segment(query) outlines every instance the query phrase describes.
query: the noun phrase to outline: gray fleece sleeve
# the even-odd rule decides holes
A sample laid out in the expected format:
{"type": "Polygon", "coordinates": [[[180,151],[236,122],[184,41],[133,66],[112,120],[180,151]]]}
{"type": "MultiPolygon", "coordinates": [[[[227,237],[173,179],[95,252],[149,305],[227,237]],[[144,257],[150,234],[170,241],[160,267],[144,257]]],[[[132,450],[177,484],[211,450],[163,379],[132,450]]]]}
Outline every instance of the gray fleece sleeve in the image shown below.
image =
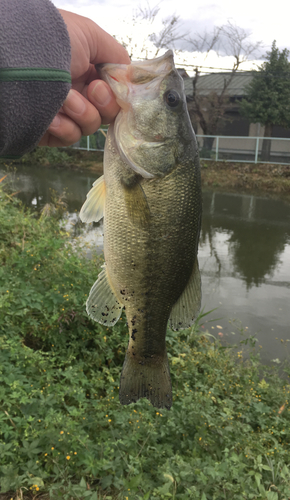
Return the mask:
{"type": "Polygon", "coordinates": [[[33,149],[45,132],[65,100],[71,85],[70,66],[70,39],[62,17],[54,5],[48,0],[0,0],[0,156],[7,158],[16,158],[33,149]]]}

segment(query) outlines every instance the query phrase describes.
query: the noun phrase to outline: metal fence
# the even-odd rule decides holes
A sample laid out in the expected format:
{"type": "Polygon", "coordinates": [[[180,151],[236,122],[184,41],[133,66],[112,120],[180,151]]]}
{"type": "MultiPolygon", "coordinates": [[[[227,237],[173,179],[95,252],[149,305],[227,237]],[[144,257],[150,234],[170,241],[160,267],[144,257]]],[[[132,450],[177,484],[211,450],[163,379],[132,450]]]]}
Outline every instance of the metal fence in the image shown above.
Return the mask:
{"type": "Polygon", "coordinates": [[[290,164],[290,138],[273,138],[238,136],[211,136],[197,135],[197,139],[201,158],[216,161],[229,161],[253,163],[265,163],[290,164]]]}
{"type": "MultiPolygon", "coordinates": [[[[269,163],[286,164],[290,165],[290,138],[273,138],[238,136],[214,136],[196,135],[201,159],[217,161],[228,161],[254,163],[269,163]]],[[[106,138],[107,128],[103,128],[98,130],[95,134],[84,138],[73,146],[75,148],[90,151],[103,151],[106,138]]]]}

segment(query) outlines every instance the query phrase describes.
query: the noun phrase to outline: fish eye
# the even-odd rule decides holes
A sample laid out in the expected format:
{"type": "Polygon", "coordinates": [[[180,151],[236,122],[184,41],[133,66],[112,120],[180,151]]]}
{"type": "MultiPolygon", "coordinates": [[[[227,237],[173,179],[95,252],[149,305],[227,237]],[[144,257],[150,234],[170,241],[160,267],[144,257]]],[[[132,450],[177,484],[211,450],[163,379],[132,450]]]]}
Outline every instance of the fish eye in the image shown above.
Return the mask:
{"type": "Polygon", "coordinates": [[[171,108],[176,108],[179,104],[181,100],[179,93],[175,90],[172,89],[167,91],[164,94],[164,99],[167,105],[171,108]]]}

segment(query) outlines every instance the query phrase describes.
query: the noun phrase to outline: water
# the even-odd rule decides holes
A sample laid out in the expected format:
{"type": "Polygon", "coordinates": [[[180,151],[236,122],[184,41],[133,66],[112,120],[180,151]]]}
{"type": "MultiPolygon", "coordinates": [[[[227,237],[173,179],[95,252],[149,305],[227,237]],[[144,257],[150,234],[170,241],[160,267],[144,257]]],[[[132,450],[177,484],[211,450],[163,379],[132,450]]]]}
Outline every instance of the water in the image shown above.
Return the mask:
{"type": "MultiPolygon", "coordinates": [[[[203,299],[202,304],[205,311],[217,308],[207,319],[204,328],[224,340],[234,343],[240,340],[240,329],[244,330],[244,338],[255,336],[260,346],[261,358],[264,363],[279,358],[281,361],[290,355],[290,205],[281,199],[273,199],[243,194],[231,194],[219,192],[203,192],[203,219],[199,250],[199,260],[202,278],[203,299]]],[[[90,173],[59,170],[22,166],[15,173],[14,190],[20,189],[19,197],[28,205],[40,208],[46,203],[50,201],[51,189],[60,193],[66,188],[70,223],[77,223],[77,214],[96,176],[90,173]]],[[[102,225],[90,226],[86,237],[87,241],[96,242],[102,248],[102,225]]],[[[0,169],[0,177],[5,174],[0,169]]]]}
{"type": "Polygon", "coordinates": [[[203,195],[203,205],[204,209],[202,230],[199,251],[199,258],[203,287],[203,303],[206,309],[218,308],[211,316],[220,317],[220,320],[207,325],[212,333],[221,334],[229,341],[235,342],[240,339],[238,333],[241,326],[245,329],[246,336],[254,335],[261,346],[261,359],[265,362],[278,358],[283,359],[290,354],[290,345],[287,341],[290,336],[290,205],[280,200],[241,194],[233,194],[206,192],[203,195]]]}

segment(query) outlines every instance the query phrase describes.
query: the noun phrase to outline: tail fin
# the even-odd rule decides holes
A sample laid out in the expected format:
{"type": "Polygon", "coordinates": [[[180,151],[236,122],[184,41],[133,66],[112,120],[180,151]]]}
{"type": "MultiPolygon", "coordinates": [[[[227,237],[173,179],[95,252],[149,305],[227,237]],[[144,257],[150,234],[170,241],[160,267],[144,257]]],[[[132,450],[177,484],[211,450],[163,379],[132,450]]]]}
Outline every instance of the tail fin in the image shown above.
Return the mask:
{"type": "Polygon", "coordinates": [[[163,359],[158,363],[156,359],[148,358],[143,361],[138,361],[127,351],[121,375],[119,395],[120,403],[126,405],[135,402],[140,398],[146,397],[152,404],[155,408],[165,408],[170,409],[172,402],[172,395],[170,375],[168,360],[166,350],[163,359]]]}

